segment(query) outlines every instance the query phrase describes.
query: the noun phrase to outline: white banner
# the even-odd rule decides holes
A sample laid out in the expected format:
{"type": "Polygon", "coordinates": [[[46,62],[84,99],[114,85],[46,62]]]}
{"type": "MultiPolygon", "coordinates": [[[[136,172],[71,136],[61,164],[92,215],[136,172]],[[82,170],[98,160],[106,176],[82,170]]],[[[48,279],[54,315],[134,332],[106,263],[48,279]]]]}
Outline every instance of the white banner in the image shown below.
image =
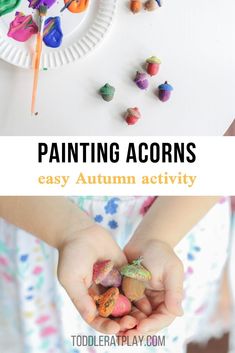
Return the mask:
{"type": "Polygon", "coordinates": [[[86,137],[0,137],[0,195],[81,195],[85,196],[118,195],[235,195],[235,138],[231,137],[103,137],[86,137]]]}

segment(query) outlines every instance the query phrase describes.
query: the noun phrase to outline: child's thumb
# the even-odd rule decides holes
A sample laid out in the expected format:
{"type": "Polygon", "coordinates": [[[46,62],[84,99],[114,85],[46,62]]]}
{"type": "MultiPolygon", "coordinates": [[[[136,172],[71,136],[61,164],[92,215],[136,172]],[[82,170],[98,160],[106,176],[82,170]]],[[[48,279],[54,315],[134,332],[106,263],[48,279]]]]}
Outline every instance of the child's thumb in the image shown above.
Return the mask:
{"type": "Polygon", "coordinates": [[[84,279],[81,279],[75,283],[73,283],[73,288],[66,288],[67,292],[78,311],[83,318],[88,324],[92,322],[96,316],[97,314],[96,306],[94,301],[90,295],[89,296],[88,290],[83,280],[84,279]]]}
{"type": "Polygon", "coordinates": [[[81,278],[82,279],[77,279],[69,283],[67,282],[62,284],[69,296],[76,308],[79,312],[82,317],[88,324],[92,322],[96,316],[97,314],[96,306],[94,301],[90,295],[89,296],[87,285],[86,287],[85,281],[81,278]]]}
{"type": "Polygon", "coordinates": [[[171,314],[178,316],[182,316],[183,314],[182,304],[183,296],[183,288],[184,272],[182,263],[177,258],[177,263],[173,266],[170,267],[165,275],[164,283],[165,291],[165,303],[168,310],[171,314]]]}

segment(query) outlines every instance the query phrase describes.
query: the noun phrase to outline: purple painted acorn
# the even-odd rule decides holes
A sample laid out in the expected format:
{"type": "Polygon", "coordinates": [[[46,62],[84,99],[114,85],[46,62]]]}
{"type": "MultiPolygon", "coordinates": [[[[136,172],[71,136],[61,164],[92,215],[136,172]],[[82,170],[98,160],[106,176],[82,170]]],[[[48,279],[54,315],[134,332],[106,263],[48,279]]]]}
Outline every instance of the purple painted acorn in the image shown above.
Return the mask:
{"type": "Polygon", "coordinates": [[[148,76],[146,73],[142,73],[137,71],[136,74],[135,80],[134,81],[139,88],[143,90],[146,90],[147,89],[149,85],[148,76]]]}
{"type": "Polygon", "coordinates": [[[171,92],[173,91],[173,87],[166,81],[165,83],[160,85],[158,88],[159,90],[158,95],[159,99],[163,102],[165,102],[169,100],[171,96],[171,92]]]}
{"type": "Polygon", "coordinates": [[[121,283],[121,276],[119,272],[114,266],[113,262],[110,260],[103,260],[105,261],[97,262],[93,267],[93,280],[96,284],[100,284],[104,286],[105,287],[119,287],[121,283]]]}

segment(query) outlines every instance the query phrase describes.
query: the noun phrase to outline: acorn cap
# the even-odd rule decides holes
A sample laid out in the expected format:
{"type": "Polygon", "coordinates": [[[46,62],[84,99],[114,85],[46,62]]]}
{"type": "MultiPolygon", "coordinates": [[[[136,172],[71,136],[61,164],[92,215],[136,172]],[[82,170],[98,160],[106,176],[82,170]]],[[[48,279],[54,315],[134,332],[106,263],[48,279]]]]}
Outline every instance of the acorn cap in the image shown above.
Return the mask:
{"type": "Polygon", "coordinates": [[[149,58],[145,61],[150,64],[155,64],[153,63],[157,64],[161,64],[161,60],[155,56],[153,56],[149,58]]]}
{"type": "Polygon", "coordinates": [[[148,79],[148,75],[144,72],[141,72],[137,71],[136,73],[135,82],[136,82],[148,79]]]}
{"type": "Polygon", "coordinates": [[[100,89],[100,94],[106,96],[113,96],[115,92],[115,88],[109,84],[107,83],[102,87],[100,89]]]}
{"type": "Polygon", "coordinates": [[[144,260],[141,258],[139,258],[135,260],[130,264],[125,265],[121,268],[120,273],[124,276],[136,279],[140,281],[147,281],[151,279],[151,273],[140,263],[144,260]]]}
{"type": "Polygon", "coordinates": [[[169,82],[165,81],[165,83],[160,85],[159,84],[159,88],[158,86],[159,90],[172,91],[173,91],[174,87],[167,83],[169,82]]]}
{"type": "Polygon", "coordinates": [[[93,269],[93,281],[97,284],[101,283],[104,279],[110,272],[113,268],[113,262],[110,260],[103,260],[105,261],[98,262],[94,264],[93,269]]]}
{"type": "Polygon", "coordinates": [[[134,108],[128,108],[127,111],[127,116],[133,116],[137,118],[138,119],[142,118],[141,117],[141,114],[138,108],[136,107],[134,108]]]}
{"type": "Polygon", "coordinates": [[[117,288],[110,288],[103,294],[99,296],[95,296],[94,299],[95,301],[98,305],[98,311],[101,317],[107,317],[111,315],[112,313],[119,296],[119,289],[117,288]]]}

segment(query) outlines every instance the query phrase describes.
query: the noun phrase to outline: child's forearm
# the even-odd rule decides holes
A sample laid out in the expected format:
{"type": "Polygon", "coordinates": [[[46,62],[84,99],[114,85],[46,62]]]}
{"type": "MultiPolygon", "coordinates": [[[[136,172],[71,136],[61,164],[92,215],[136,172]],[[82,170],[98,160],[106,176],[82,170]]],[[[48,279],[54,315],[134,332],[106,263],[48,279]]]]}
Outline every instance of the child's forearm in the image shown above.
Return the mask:
{"type": "Polygon", "coordinates": [[[50,245],[57,248],[64,242],[66,234],[73,234],[82,229],[92,226],[94,223],[89,217],[67,198],[61,197],[0,197],[0,216],[9,222],[33,234],[50,245]]]}
{"type": "Polygon", "coordinates": [[[210,209],[214,205],[219,201],[219,197],[159,197],[152,206],[137,229],[128,246],[131,244],[132,247],[138,247],[138,244],[143,244],[143,242],[154,239],[168,243],[173,248],[210,209]]]}

